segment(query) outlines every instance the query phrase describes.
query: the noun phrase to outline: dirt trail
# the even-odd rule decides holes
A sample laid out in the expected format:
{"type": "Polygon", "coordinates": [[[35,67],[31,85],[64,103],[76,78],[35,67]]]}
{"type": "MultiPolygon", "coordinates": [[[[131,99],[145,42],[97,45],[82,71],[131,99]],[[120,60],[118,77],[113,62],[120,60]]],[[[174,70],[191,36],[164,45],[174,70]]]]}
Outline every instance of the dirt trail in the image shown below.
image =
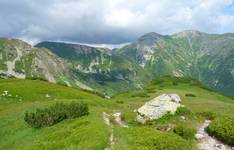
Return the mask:
{"type": "Polygon", "coordinates": [[[211,122],[210,120],[205,120],[205,122],[199,127],[195,136],[196,140],[197,138],[198,144],[199,149],[204,150],[232,150],[232,148],[231,147],[224,144],[213,137],[209,136],[207,132],[206,133],[206,128],[208,127],[211,122]]]}
{"type": "Polygon", "coordinates": [[[116,112],[118,113],[114,113],[113,115],[117,124],[119,124],[119,126],[126,128],[128,127],[128,124],[127,126],[123,120],[122,120],[121,116],[121,112],[116,112]]]}
{"type": "Polygon", "coordinates": [[[121,116],[121,112],[113,113],[115,114],[110,115],[105,112],[103,112],[103,119],[105,124],[110,127],[109,145],[109,146],[104,149],[107,150],[112,150],[114,146],[115,142],[114,141],[114,125],[111,123],[110,118],[111,117],[113,116],[114,117],[114,121],[121,127],[126,128],[128,127],[122,119],[121,116]]]}
{"type": "Polygon", "coordinates": [[[112,150],[114,146],[115,142],[114,144],[114,132],[113,129],[114,131],[113,127],[114,129],[113,125],[110,123],[110,115],[105,112],[103,112],[103,119],[105,124],[110,127],[110,131],[109,142],[109,146],[104,149],[107,150],[112,150]]]}

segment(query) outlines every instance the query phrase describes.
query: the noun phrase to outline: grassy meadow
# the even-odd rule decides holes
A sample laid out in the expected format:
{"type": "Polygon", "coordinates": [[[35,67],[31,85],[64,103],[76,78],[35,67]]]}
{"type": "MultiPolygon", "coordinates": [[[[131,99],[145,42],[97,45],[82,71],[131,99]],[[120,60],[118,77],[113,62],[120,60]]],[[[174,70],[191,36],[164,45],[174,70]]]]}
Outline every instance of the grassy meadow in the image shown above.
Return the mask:
{"type": "Polygon", "coordinates": [[[0,80],[0,149],[46,149],[51,150],[56,149],[77,150],[75,149],[88,150],[104,150],[109,144],[110,129],[104,122],[102,116],[102,112],[106,112],[110,114],[117,112],[122,112],[122,118],[130,128],[122,128],[114,123],[114,149],[118,150],[129,149],[135,150],[172,149],[188,149],[197,150],[195,138],[187,139],[175,133],[173,129],[180,126],[186,129],[195,129],[208,117],[203,114],[214,114],[216,118],[221,118],[224,116],[234,115],[234,100],[224,96],[205,88],[200,85],[185,81],[181,81],[168,78],[160,82],[152,82],[144,87],[144,89],[123,93],[116,95],[110,99],[106,99],[94,94],[77,89],[49,83],[37,80],[22,80],[14,79],[0,80]],[[25,111],[33,111],[37,108],[45,108],[58,102],[68,103],[75,102],[84,102],[88,104],[89,108],[89,115],[74,119],[66,119],[52,126],[38,129],[30,127],[24,120],[25,111]],[[163,118],[157,121],[153,121],[146,125],[141,125],[135,121],[136,115],[134,111],[151,99],[164,93],[178,93],[182,100],[182,104],[192,113],[188,115],[185,114],[185,119],[181,119],[181,116],[171,116],[163,118]],[[7,96],[1,95],[7,90],[7,96]],[[172,128],[168,132],[163,129],[172,128]]]}

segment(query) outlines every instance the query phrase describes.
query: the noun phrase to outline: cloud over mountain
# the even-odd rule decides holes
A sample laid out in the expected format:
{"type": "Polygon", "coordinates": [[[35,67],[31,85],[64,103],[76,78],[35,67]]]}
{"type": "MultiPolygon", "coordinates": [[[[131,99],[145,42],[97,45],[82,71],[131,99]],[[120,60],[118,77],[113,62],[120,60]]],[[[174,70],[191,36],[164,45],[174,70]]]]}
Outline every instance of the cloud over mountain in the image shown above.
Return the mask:
{"type": "Polygon", "coordinates": [[[233,0],[208,0],[204,1],[200,0],[190,0],[192,1],[182,0],[175,1],[167,0],[162,1],[160,0],[97,0],[48,0],[0,0],[0,36],[14,37],[18,37],[35,42],[43,40],[58,40],[91,43],[120,43],[132,41],[144,33],[153,31],[163,34],[169,34],[187,29],[194,29],[209,32],[221,33],[234,31],[234,11],[233,0]]]}

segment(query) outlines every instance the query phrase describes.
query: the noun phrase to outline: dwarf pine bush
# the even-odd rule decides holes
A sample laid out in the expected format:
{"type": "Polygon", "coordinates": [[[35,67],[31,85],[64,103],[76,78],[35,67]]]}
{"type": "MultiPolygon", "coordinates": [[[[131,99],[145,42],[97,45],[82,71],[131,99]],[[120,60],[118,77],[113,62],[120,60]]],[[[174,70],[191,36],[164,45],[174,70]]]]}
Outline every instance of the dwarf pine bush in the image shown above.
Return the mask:
{"type": "Polygon", "coordinates": [[[187,128],[183,126],[179,125],[180,126],[176,126],[174,130],[172,131],[183,138],[187,140],[192,140],[194,137],[195,131],[196,133],[195,129],[189,128],[187,128]]]}
{"type": "Polygon", "coordinates": [[[70,104],[58,103],[56,103],[56,104],[47,108],[41,109],[36,109],[36,111],[34,112],[26,112],[25,115],[24,119],[26,123],[28,123],[31,127],[38,128],[44,127],[51,126],[65,119],[73,118],[77,118],[89,114],[88,107],[89,106],[85,103],[76,103],[74,102],[70,104]]]}
{"type": "Polygon", "coordinates": [[[233,116],[229,116],[229,117],[216,118],[208,127],[207,130],[210,135],[214,136],[218,139],[232,146],[234,146],[234,118],[233,116]]]}

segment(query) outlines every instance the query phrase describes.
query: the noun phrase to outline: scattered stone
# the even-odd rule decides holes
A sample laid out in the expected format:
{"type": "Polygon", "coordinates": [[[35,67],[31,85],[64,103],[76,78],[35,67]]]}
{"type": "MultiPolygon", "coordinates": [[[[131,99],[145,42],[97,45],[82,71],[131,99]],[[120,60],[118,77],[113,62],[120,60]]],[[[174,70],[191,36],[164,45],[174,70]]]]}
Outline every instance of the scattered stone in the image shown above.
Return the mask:
{"type": "Polygon", "coordinates": [[[3,91],[3,93],[4,95],[8,95],[8,91],[3,91]]]}
{"type": "Polygon", "coordinates": [[[107,99],[110,99],[111,97],[107,95],[105,95],[106,100],[107,99]]]}
{"type": "Polygon", "coordinates": [[[216,147],[222,150],[225,150],[225,146],[222,144],[215,144],[215,148],[216,147]]]}
{"type": "Polygon", "coordinates": [[[186,116],[184,116],[179,117],[183,120],[187,119],[184,117],[186,116]]]}
{"type": "Polygon", "coordinates": [[[145,124],[147,120],[152,120],[157,119],[168,113],[174,114],[176,112],[177,108],[181,106],[180,101],[181,103],[181,101],[180,97],[176,94],[163,94],[146,103],[141,107],[137,110],[137,121],[141,123],[145,124]]]}
{"type": "Polygon", "coordinates": [[[195,139],[197,140],[201,140],[203,137],[203,135],[198,133],[199,134],[195,134],[195,139]]]}
{"type": "Polygon", "coordinates": [[[172,130],[171,129],[169,126],[166,131],[168,132],[172,130]]]}

